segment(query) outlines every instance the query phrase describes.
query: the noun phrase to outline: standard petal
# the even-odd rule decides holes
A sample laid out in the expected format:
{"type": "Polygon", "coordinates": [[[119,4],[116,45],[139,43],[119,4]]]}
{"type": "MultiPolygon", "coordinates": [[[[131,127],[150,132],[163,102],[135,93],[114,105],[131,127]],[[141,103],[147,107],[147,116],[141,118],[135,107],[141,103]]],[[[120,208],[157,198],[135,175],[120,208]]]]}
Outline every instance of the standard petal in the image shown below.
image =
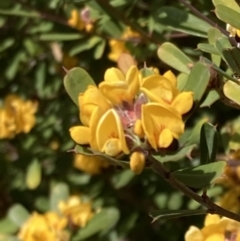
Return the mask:
{"type": "Polygon", "coordinates": [[[75,126],[69,129],[71,137],[76,143],[81,144],[79,145],[89,144],[90,140],[90,129],[89,127],[81,126],[75,126]]]}
{"type": "Polygon", "coordinates": [[[135,66],[131,66],[126,75],[126,81],[128,85],[128,92],[132,99],[135,97],[139,90],[140,83],[139,82],[139,75],[138,68],[135,66]]]}
{"type": "Polygon", "coordinates": [[[193,92],[182,92],[174,99],[171,105],[173,107],[182,115],[190,111],[193,105],[193,92]]]}
{"type": "Polygon", "coordinates": [[[163,100],[167,103],[169,104],[172,102],[174,93],[174,88],[172,84],[169,80],[162,76],[158,75],[153,75],[144,79],[142,83],[141,89],[148,97],[151,101],[160,102],[163,100]],[[149,91],[146,92],[145,89],[149,91]],[[151,95],[148,94],[151,93],[151,95]]]}
{"type": "Polygon", "coordinates": [[[172,132],[168,129],[164,128],[166,129],[163,129],[159,136],[158,142],[158,146],[161,148],[165,148],[169,147],[172,142],[174,138],[172,132]]]}
{"type": "Polygon", "coordinates": [[[121,104],[123,100],[125,100],[129,99],[129,97],[127,91],[128,87],[126,82],[122,81],[117,81],[113,82],[102,82],[99,84],[99,88],[103,95],[114,105],[119,105],[121,104]]]}
{"type": "Polygon", "coordinates": [[[166,72],[162,75],[171,82],[174,87],[177,87],[177,78],[176,77],[171,70],[170,70],[166,72]]]}
{"type": "Polygon", "coordinates": [[[111,67],[113,68],[108,68],[105,72],[104,77],[104,81],[108,82],[117,81],[124,81],[125,79],[124,74],[117,68],[111,67]]]}
{"type": "Polygon", "coordinates": [[[190,227],[186,233],[185,234],[185,241],[204,241],[204,238],[200,230],[199,228],[198,230],[198,228],[194,226],[190,226],[190,227]]]}

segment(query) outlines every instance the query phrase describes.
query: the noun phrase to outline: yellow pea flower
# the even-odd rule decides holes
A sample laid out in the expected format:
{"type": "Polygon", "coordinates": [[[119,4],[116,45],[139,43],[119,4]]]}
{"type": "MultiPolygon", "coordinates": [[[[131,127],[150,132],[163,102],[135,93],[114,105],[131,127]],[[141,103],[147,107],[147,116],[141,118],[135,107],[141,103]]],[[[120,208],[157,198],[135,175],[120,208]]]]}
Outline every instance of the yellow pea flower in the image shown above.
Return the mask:
{"type": "Polygon", "coordinates": [[[17,127],[15,121],[14,115],[13,115],[6,110],[7,109],[1,108],[0,111],[0,139],[9,138],[11,138],[15,136],[15,131],[17,127]]]}
{"type": "Polygon", "coordinates": [[[87,222],[92,218],[94,214],[92,210],[92,206],[90,202],[84,202],[77,196],[72,196],[66,201],[61,201],[59,204],[59,208],[62,214],[68,218],[72,224],[82,227],[86,226],[87,222]]]}
{"type": "Polygon", "coordinates": [[[102,169],[109,167],[109,162],[99,157],[83,155],[84,154],[76,154],[74,160],[74,167],[80,170],[90,174],[92,175],[99,174],[101,173],[102,169]]]}
{"type": "Polygon", "coordinates": [[[139,75],[138,70],[136,66],[131,66],[128,71],[127,70],[126,77],[122,72],[122,71],[117,68],[110,68],[106,70],[104,77],[104,81],[99,84],[99,88],[100,90],[107,99],[114,105],[121,105],[124,101],[129,103],[133,103],[132,102],[139,90],[139,75]]]}
{"type": "Polygon", "coordinates": [[[98,148],[100,151],[105,153],[110,156],[115,156],[121,152],[121,151],[125,153],[125,154],[129,154],[129,150],[127,146],[121,121],[117,113],[114,109],[110,109],[103,115],[99,121],[100,122],[95,124],[97,125],[96,132],[96,140],[98,148]]]}
{"type": "Polygon", "coordinates": [[[208,214],[205,219],[204,228],[200,229],[194,226],[191,226],[185,234],[185,241],[216,241],[235,240],[240,240],[240,226],[239,222],[226,218],[225,217],[221,218],[217,215],[214,215],[208,214]]]}
{"type": "Polygon", "coordinates": [[[174,108],[182,115],[188,112],[192,108],[193,104],[193,93],[191,92],[182,92],[180,93],[177,88],[177,80],[175,76],[171,71],[167,71],[164,75],[152,75],[145,78],[143,80],[141,84],[141,91],[146,94],[146,95],[152,102],[156,102],[162,105],[166,105],[170,106],[174,108]]]}
{"type": "Polygon", "coordinates": [[[142,106],[142,123],[145,134],[151,146],[156,150],[159,148],[167,148],[171,144],[174,139],[178,139],[184,131],[184,122],[183,122],[180,114],[176,110],[167,108],[157,103],[148,103],[142,106]]]}
{"type": "Polygon", "coordinates": [[[18,238],[23,241],[44,241],[69,240],[69,236],[64,230],[67,225],[67,220],[65,217],[61,217],[56,214],[57,213],[49,212],[47,213],[42,215],[35,212],[34,212],[27,221],[22,227],[18,235],[18,238]]]}
{"type": "Polygon", "coordinates": [[[111,105],[99,90],[96,86],[92,85],[89,85],[85,92],[79,94],[78,100],[80,111],[80,119],[84,126],[89,126],[90,119],[92,114],[97,107],[99,107],[105,112],[112,107],[111,106],[111,105]]]}

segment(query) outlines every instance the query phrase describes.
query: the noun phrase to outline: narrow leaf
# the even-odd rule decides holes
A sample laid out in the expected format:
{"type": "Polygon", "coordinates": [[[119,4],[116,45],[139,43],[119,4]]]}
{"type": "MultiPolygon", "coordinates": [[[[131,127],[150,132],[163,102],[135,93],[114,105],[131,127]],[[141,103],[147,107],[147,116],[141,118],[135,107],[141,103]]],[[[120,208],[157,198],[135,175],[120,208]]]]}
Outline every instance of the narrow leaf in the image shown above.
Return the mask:
{"type": "Polygon", "coordinates": [[[158,57],[165,63],[174,68],[180,72],[182,72],[188,74],[190,73],[190,68],[193,64],[192,60],[185,55],[181,50],[174,45],[168,42],[166,42],[161,45],[158,50],[158,57]]]}
{"type": "Polygon", "coordinates": [[[213,3],[215,7],[218,5],[223,5],[232,9],[238,12],[240,12],[240,8],[238,4],[235,0],[227,0],[229,1],[223,0],[212,0],[213,3]]]}
{"type": "Polygon", "coordinates": [[[211,163],[195,167],[188,168],[179,170],[171,174],[174,176],[174,177],[186,185],[193,188],[204,188],[214,183],[214,182],[223,172],[226,165],[226,161],[219,161],[211,163]]]}
{"type": "Polygon", "coordinates": [[[88,85],[95,85],[95,83],[88,73],[83,69],[79,67],[76,67],[68,71],[64,78],[64,86],[68,94],[76,105],[78,105],[78,98],[79,94],[83,92],[87,89],[88,85]]]}
{"type": "Polygon", "coordinates": [[[212,44],[200,43],[197,45],[197,48],[204,52],[216,55],[220,55],[219,54],[218,52],[212,44]]]}
{"type": "Polygon", "coordinates": [[[233,73],[240,75],[240,58],[239,60],[240,53],[240,49],[235,47],[231,47],[233,48],[223,49],[222,53],[226,62],[233,72],[233,73]]]}
{"type": "Polygon", "coordinates": [[[229,24],[234,27],[238,29],[240,29],[240,10],[239,12],[228,7],[220,4],[216,6],[215,12],[218,18],[224,22],[229,24]]]}
{"type": "Polygon", "coordinates": [[[198,101],[199,102],[202,98],[206,90],[210,80],[210,72],[209,67],[200,62],[197,62],[193,67],[190,72],[189,77],[186,84],[184,88],[184,91],[192,91],[194,94],[194,101],[198,101]]]}
{"type": "Polygon", "coordinates": [[[240,85],[232,81],[228,80],[224,85],[223,88],[223,92],[226,97],[239,105],[240,105],[240,85]]]}
{"type": "Polygon", "coordinates": [[[36,159],[32,161],[28,167],[26,177],[26,184],[29,189],[33,189],[37,188],[41,181],[41,166],[37,159],[36,159]]]}
{"type": "Polygon", "coordinates": [[[60,200],[61,201],[63,201],[68,199],[69,195],[69,187],[64,183],[57,183],[52,189],[50,195],[50,206],[52,211],[59,212],[59,208],[58,208],[60,200]]]}
{"type": "Polygon", "coordinates": [[[204,215],[208,212],[205,210],[171,210],[155,210],[157,211],[153,211],[148,215],[153,218],[152,223],[156,222],[158,220],[166,220],[174,218],[184,217],[187,216],[200,215],[204,214],[204,215]]]}
{"type": "Polygon", "coordinates": [[[207,92],[207,94],[205,98],[201,104],[200,106],[201,108],[205,107],[209,107],[215,102],[220,99],[220,95],[219,94],[215,89],[211,89],[211,90],[207,92]]]}
{"type": "Polygon", "coordinates": [[[210,162],[214,162],[216,158],[217,151],[218,149],[219,137],[218,133],[216,129],[212,124],[208,123],[204,123],[201,129],[200,138],[200,151],[201,155],[200,156],[200,160],[201,164],[205,164],[210,162]]]}
{"type": "Polygon", "coordinates": [[[44,33],[39,36],[39,39],[42,41],[70,41],[77,40],[83,38],[83,35],[82,35],[78,33],[71,34],[69,33],[44,33]]]}

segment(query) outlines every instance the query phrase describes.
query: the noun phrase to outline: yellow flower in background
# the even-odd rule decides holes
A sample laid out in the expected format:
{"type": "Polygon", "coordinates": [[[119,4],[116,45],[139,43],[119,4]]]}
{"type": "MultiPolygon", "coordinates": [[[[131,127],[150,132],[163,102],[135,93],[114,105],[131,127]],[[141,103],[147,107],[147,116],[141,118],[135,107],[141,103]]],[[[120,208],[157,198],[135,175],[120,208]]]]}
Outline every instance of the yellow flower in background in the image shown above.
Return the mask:
{"type": "Polygon", "coordinates": [[[227,24],[226,27],[226,29],[229,33],[229,37],[234,37],[236,39],[237,43],[237,46],[239,49],[240,45],[240,30],[238,29],[237,29],[229,24],[227,24]]]}
{"type": "Polygon", "coordinates": [[[189,112],[193,105],[193,93],[191,92],[179,92],[177,88],[177,80],[175,76],[171,71],[167,71],[164,75],[152,75],[147,77],[142,80],[141,87],[141,91],[146,94],[146,95],[152,102],[156,102],[162,105],[168,105],[174,108],[175,109],[182,115],[188,112],[189,112]]]}
{"type": "Polygon", "coordinates": [[[22,227],[18,235],[18,238],[23,241],[57,241],[66,240],[66,241],[70,240],[68,235],[66,231],[64,231],[67,225],[67,220],[65,217],[61,217],[57,215],[58,214],[52,212],[48,212],[45,214],[39,214],[35,212],[34,212],[27,221],[22,227]]]}
{"type": "Polygon", "coordinates": [[[139,90],[139,74],[138,70],[136,66],[131,66],[128,71],[127,70],[126,77],[122,72],[122,71],[117,68],[111,68],[107,69],[104,75],[104,81],[99,84],[99,89],[108,100],[114,105],[121,105],[123,101],[125,101],[131,103],[137,94],[139,90]]]}
{"type": "Polygon", "coordinates": [[[20,132],[27,133],[28,133],[36,123],[36,118],[34,114],[36,113],[38,105],[37,102],[33,102],[28,100],[26,101],[19,97],[19,96],[13,94],[9,94],[5,99],[2,107],[0,110],[0,120],[1,124],[0,131],[0,138],[12,138],[17,134],[22,133],[20,132]]]}
{"type": "Polygon", "coordinates": [[[59,208],[63,216],[67,217],[70,222],[71,223],[77,226],[82,227],[86,226],[87,222],[93,217],[94,213],[92,210],[92,207],[91,202],[83,202],[80,198],[79,196],[72,196],[66,201],[61,201],[59,204],[59,208]]]}
{"type": "Polygon", "coordinates": [[[149,103],[142,106],[142,123],[144,131],[149,142],[153,149],[162,148],[166,148],[171,144],[174,139],[178,139],[184,131],[184,123],[182,120],[181,116],[178,112],[173,109],[168,109],[164,106],[157,103],[149,103]]]}
{"type": "Polygon", "coordinates": [[[240,213],[240,186],[234,186],[228,190],[223,194],[218,202],[219,205],[224,208],[228,210],[229,211],[236,213],[240,213]]]}
{"type": "Polygon", "coordinates": [[[221,218],[217,215],[214,215],[208,214],[205,219],[204,228],[200,229],[194,226],[191,226],[185,234],[185,241],[217,241],[236,240],[240,240],[240,223],[231,219],[225,218],[226,217],[221,218]]]}
{"type": "Polygon", "coordinates": [[[99,174],[101,173],[102,169],[109,167],[109,162],[99,157],[89,156],[80,154],[76,154],[74,158],[74,167],[80,170],[90,174],[92,175],[99,174]]]}
{"type": "Polygon", "coordinates": [[[110,53],[108,54],[108,58],[113,61],[116,62],[117,62],[122,53],[129,53],[129,51],[126,46],[126,43],[127,41],[137,39],[139,42],[140,35],[136,32],[132,31],[130,27],[127,27],[123,34],[122,33],[121,40],[111,39],[109,42],[110,49],[110,53]]]}
{"type": "Polygon", "coordinates": [[[91,20],[90,17],[89,9],[87,7],[79,11],[78,9],[74,9],[71,11],[71,15],[69,19],[68,20],[68,24],[73,27],[79,30],[84,30],[84,29],[88,32],[89,32],[93,29],[93,25],[91,20]]]}

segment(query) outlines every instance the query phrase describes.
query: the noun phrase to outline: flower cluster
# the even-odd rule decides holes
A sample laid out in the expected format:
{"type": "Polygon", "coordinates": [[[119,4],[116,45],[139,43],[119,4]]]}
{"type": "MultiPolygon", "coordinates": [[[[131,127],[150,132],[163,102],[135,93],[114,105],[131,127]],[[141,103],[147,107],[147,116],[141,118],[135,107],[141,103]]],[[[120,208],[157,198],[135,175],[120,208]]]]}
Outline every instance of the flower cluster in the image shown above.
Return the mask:
{"type": "Polygon", "coordinates": [[[79,30],[87,30],[85,31],[90,32],[93,28],[93,24],[91,19],[90,18],[90,13],[88,7],[84,8],[80,11],[76,9],[73,9],[71,12],[71,16],[68,21],[68,24],[74,28],[75,28],[79,30]]]}
{"type": "Polygon", "coordinates": [[[221,218],[217,215],[213,215],[209,214],[205,217],[204,228],[200,229],[194,226],[191,226],[185,235],[185,241],[221,241],[232,240],[230,241],[240,240],[240,223],[231,219],[225,218],[226,217],[221,218]]]}
{"type": "Polygon", "coordinates": [[[0,109],[0,139],[7,138],[12,138],[17,134],[22,133],[20,132],[27,133],[32,129],[32,127],[35,125],[36,119],[34,114],[36,113],[38,104],[29,100],[26,101],[19,97],[19,96],[11,94],[6,97],[1,108],[0,109]]]}
{"type": "Polygon", "coordinates": [[[31,215],[27,221],[22,227],[18,235],[19,239],[23,241],[66,241],[70,240],[70,235],[66,227],[74,225],[78,227],[84,227],[87,223],[94,215],[91,204],[90,202],[84,202],[77,196],[71,196],[67,201],[63,201],[59,203],[60,214],[51,211],[46,213],[42,214],[35,212],[31,215]]]}
{"type": "Polygon", "coordinates": [[[145,77],[134,64],[125,71],[115,68],[110,68],[106,70],[103,81],[98,86],[90,85],[84,93],[80,93],[78,98],[80,111],[80,119],[83,125],[70,128],[70,135],[75,142],[81,145],[90,145],[93,152],[102,153],[111,157],[120,158],[124,155],[130,155],[130,168],[137,174],[141,173],[145,165],[146,156],[151,149],[157,151],[162,148],[168,148],[172,143],[174,139],[178,139],[184,131],[184,124],[182,116],[191,110],[193,103],[193,92],[180,92],[177,88],[177,80],[174,74],[170,70],[161,75],[147,68],[144,71],[149,73],[145,77]]]}

